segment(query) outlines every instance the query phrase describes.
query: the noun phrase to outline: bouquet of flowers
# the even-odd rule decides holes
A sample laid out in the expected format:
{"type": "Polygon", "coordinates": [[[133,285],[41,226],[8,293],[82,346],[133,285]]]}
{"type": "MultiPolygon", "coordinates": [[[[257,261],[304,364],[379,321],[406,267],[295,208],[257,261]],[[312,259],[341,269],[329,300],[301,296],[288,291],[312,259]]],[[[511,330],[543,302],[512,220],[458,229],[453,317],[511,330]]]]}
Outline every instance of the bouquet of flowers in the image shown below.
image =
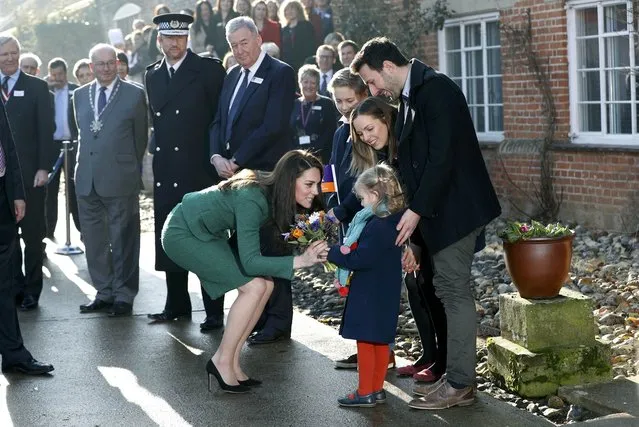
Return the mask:
{"type": "MultiPolygon", "coordinates": [[[[295,218],[295,224],[291,225],[291,231],[282,235],[285,241],[290,244],[305,247],[315,241],[321,240],[325,240],[330,243],[338,241],[338,226],[324,211],[320,211],[309,214],[298,214],[295,218]]],[[[329,262],[323,262],[325,272],[335,272],[338,267],[329,262]]]]}

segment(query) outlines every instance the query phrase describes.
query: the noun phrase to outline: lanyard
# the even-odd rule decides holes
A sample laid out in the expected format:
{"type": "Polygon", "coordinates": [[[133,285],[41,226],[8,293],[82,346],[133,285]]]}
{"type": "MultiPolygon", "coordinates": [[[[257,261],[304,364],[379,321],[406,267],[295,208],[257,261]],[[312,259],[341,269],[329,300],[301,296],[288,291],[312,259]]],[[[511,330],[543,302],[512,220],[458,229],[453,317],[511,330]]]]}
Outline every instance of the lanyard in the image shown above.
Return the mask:
{"type": "Polygon", "coordinates": [[[316,101],[312,101],[308,112],[305,118],[303,109],[304,105],[304,102],[301,102],[300,105],[301,118],[303,127],[306,131],[306,126],[313,110],[314,102],[316,101]]]}

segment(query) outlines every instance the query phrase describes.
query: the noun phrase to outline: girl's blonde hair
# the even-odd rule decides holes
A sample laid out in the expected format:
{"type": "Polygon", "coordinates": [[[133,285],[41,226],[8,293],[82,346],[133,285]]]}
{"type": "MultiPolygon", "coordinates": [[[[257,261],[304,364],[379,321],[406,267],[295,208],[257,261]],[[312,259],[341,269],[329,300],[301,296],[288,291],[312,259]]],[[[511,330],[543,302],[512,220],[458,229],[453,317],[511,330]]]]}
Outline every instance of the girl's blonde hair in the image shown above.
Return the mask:
{"type": "Polygon", "coordinates": [[[397,149],[397,144],[394,129],[397,114],[397,110],[383,99],[379,97],[369,97],[356,106],[352,112],[350,118],[351,128],[352,150],[353,151],[351,163],[349,170],[351,174],[357,175],[378,163],[378,157],[374,148],[362,141],[357,132],[354,125],[354,120],[361,115],[365,115],[379,120],[388,128],[388,161],[390,162],[396,157],[397,149]]]}
{"type": "Polygon", "coordinates": [[[386,164],[382,163],[367,169],[361,173],[354,184],[353,188],[356,193],[363,189],[363,190],[376,193],[379,199],[372,208],[374,214],[379,217],[385,217],[401,211],[406,207],[406,205],[401,185],[392,167],[386,164]]]}

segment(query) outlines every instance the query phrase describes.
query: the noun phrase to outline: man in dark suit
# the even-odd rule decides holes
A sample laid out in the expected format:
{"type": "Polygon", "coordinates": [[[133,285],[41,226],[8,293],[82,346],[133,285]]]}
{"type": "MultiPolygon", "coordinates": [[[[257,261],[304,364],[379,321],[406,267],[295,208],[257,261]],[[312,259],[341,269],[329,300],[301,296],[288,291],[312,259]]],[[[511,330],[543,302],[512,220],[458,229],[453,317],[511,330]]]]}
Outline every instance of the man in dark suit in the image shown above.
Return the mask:
{"type": "Polygon", "coordinates": [[[18,40],[11,36],[0,36],[0,76],[1,94],[13,134],[22,171],[29,208],[24,218],[18,223],[24,243],[24,275],[22,271],[22,253],[19,243],[14,246],[14,275],[15,285],[22,289],[23,297],[20,309],[29,310],[37,308],[43,285],[42,267],[44,246],[43,241],[45,234],[45,188],[48,172],[56,159],[53,144],[54,119],[52,99],[45,81],[21,72],[18,67],[18,59],[20,52],[20,46],[18,40]]]}
{"type": "MultiPolygon", "coordinates": [[[[20,222],[25,214],[25,193],[19,161],[3,103],[0,101],[0,354],[2,358],[2,372],[15,371],[33,375],[48,373],[54,369],[52,365],[38,362],[23,345],[15,304],[15,289],[13,285],[13,253],[17,242],[16,223],[20,222]]],[[[0,53],[0,61],[7,60],[0,53]]]]}
{"type": "MultiPolygon", "coordinates": [[[[158,25],[158,41],[164,53],[164,58],[146,68],[145,82],[154,129],[153,156],[155,232],[156,238],[156,270],[166,271],[167,297],[163,312],[148,315],[154,322],[164,322],[182,318],[191,318],[192,307],[188,291],[188,272],[176,265],[165,253],[161,245],[160,238],[165,219],[186,193],[197,191],[216,184],[219,180],[209,162],[208,132],[216,112],[225,73],[219,60],[200,57],[187,49],[188,25],[193,22],[193,18],[183,14],[165,14],[154,17],[154,23],[158,25]]],[[[203,288],[202,292],[207,318],[200,326],[202,331],[223,326],[223,297],[212,302],[203,288]]]]}
{"type": "MultiPolygon", "coordinates": [[[[261,50],[262,40],[253,20],[247,17],[237,17],[228,22],[226,28],[227,39],[238,65],[231,70],[225,80],[217,113],[210,133],[211,161],[221,178],[229,178],[240,169],[273,170],[275,164],[285,152],[292,148],[289,125],[295,96],[296,75],[289,65],[271,57],[261,50]]],[[[265,321],[261,323],[261,332],[249,338],[249,343],[255,344],[271,342],[290,335],[292,315],[291,281],[276,279],[274,290],[265,310],[265,321]]],[[[277,249],[269,243],[265,248],[265,254],[277,249]]]]}
{"type": "MultiPolygon", "coordinates": [[[[54,58],[49,62],[47,81],[54,96],[55,131],[53,136],[55,152],[60,153],[63,148],[63,141],[77,141],[78,132],[73,113],[72,97],[74,92],[79,86],[67,81],[67,62],[61,58],[54,58]]],[[[48,183],[46,194],[46,223],[47,227],[46,236],[53,239],[58,219],[58,197],[60,177],[64,169],[63,162],[59,169],[48,183]]],[[[76,151],[69,151],[69,176],[64,178],[68,183],[70,210],[76,230],[80,230],[80,226],[74,179],[74,173],[76,158],[76,151]]]]}
{"type": "Polygon", "coordinates": [[[397,159],[409,202],[409,207],[399,223],[397,245],[403,244],[409,237],[420,238],[423,249],[422,264],[429,263],[433,268],[433,285],[444,306],[447,322],[447,349],[446,376],[435,382],[415,387],[415,393],[424,397],[411,401],[409,405],[417,409],[443,409],[453,406],[470,404],[475,400],[476,316],[474,300],[470,287],[470,271],[474,253],[483,246],[483,228],[502,212],[484,162],[468,107],[463,93],[453,81],[416,59],[408,61],[395,45],[387,38],[376,38],[367,42],[351,64],[351,69],[360,75],[373,94],[401,101],[396,130],[398,138],[397,159]]]}

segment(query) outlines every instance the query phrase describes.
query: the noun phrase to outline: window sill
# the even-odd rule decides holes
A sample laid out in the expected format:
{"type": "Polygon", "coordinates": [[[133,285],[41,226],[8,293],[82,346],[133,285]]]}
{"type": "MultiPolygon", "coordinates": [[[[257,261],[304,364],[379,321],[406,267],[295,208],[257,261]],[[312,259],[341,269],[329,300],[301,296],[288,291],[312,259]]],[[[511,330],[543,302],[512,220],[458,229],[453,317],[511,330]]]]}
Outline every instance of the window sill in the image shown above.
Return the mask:
{"type": "Polygon", "coordinates": [[[586,152],[598,152],[603,153],[610,152],[621,153],[619,152],[628,153],[639,153],[639,145],[630,146],[630,145],[597,144],[588,143],[588,144],[569,143],[564,142],[560,143],[554,143],[552,146],[552,151],[563,151],[586,152]]]}

